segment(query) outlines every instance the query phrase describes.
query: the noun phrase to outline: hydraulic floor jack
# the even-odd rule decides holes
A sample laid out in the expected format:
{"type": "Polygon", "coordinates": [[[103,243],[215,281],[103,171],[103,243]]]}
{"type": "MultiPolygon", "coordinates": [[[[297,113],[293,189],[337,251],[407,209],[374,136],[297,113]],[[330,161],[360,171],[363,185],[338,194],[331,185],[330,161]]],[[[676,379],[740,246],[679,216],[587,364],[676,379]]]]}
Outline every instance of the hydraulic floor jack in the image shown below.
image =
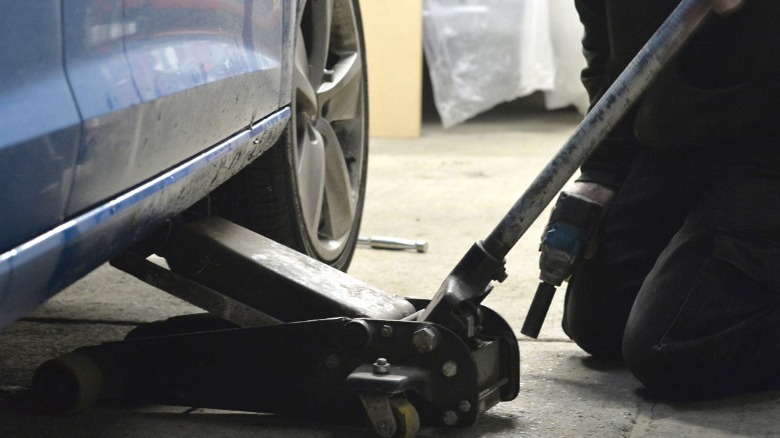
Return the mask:
{"type": "MultiPolygon", "coordinates": [[[[709,12],[708,0],[684,0],[600,101],[594,106],[572,136],[486,239],[475,243],[447,277],[431,301],[404,299],[377,289],[223,219],[213,217],[170,229],[160,253],[170,270],[130,251],[113,260],[111,264],[158,288],[207,310],[210,314],[175,318],[138,327],[122,341],[81,348],[41,365],[34,376],[33,391],[48,409],[62,413],[81,409],[98,398],[283,414],[297,418],[344,422],[369,421],[374,432],[381,437],[413,436],[421,424],[433,426],[463,426],[475,423],[479,416],[497,403],[514,399],[519,393],[519,348],[513,330],[498,314],[480,304],[495,282],[506,279],[503,259],[584,160],[709,12]]],[[[535,313],[542,320],[550,295],[535,313]]]]}
{"type": "MultiPolygon", "coordinates": [[[[406,300],[380,290],[221,218],[212,217],[172,229],[162,253],[171,269],[167,269],[129,251],[112,261],[113,265],[166,292],[209,310],[209,314],[179,317],[138,327],[125,340],[81,348],[41,365],[35,375],[34,390],[50,410],[61,412],[78,410],[100,397],[138,402],[273,413],[304,419],[349,422],[369,420],[378,436],[413,435],[421,423],[452,426],[473,424],[480,414],[500,401],[514,399],[519,392],[519,353],[517,340],[508,324],[495,313],[469,300],[457,300],[448,311],[421,317],[429,301],[406,300]]],[[[503,271],[503,264],[489,259],[479,267],[487,278],[503,271]]]]}

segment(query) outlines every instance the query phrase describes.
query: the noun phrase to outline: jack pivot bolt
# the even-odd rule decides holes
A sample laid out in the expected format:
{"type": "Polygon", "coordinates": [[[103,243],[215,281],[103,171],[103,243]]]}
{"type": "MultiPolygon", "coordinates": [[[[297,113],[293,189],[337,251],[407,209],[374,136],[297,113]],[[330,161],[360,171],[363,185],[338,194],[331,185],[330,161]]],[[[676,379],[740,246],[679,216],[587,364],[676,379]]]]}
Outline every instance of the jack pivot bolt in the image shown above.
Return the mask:
{"type": "Polygon", "coordinates": [[[437,347],[438,339],[436,332],[431,327],[425,327],[416,331],[413,335],[412,342],[419,353],[427,353],[432,351],[437,347]]]}
{"type": "Polygon", "coordinates": [[[372,370],[374,374],[379,374],[381,375],[388,374],[390,365],[388,361],[384,358],[378,358],[372,366],[372,370]]]}

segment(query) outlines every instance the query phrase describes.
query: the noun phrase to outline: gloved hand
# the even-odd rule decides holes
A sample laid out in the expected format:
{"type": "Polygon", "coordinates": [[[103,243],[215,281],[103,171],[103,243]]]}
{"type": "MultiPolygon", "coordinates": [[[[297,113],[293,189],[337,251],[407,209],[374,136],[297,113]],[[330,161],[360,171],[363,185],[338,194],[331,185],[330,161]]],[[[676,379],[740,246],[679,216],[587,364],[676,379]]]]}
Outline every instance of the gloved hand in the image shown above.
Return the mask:
{"type": "Polygon", "coordinates": [[[745,0],[709,0],[711,6],[714,12],[720,15],[728,15],[736,12],[744,6],[745,0]]]}

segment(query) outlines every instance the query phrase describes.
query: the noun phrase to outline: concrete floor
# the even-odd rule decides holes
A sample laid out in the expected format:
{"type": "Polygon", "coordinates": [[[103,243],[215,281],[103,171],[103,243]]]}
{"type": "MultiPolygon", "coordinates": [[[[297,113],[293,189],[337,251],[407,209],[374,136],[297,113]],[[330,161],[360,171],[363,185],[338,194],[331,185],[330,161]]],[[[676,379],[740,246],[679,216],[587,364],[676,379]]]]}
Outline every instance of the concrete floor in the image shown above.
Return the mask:
{"type": "MultiPolygon", "coordinates": [[[[381,289],[404,296],[429,298],[470,245],[488,233],[569,135],[580,118],[574,111],[546,112],[522,102],[504,106],[464,125],[445,131],[435,123],[425,123],[422,138],[410,140],[373,139],[363,234],[428,240],[428,253],[359,248],[349,273],[381,289]]],[[[722,400],[691,403],[660,403],[644,395],[638,382],[624,368],[596,363],[565,337],[560,328],[562,294],[558,294],[538,341],[520,336],[519,329],[536,286],[537,248],[542,222],[533,226],[507,259],[509,279],[497,287],[484,304],[498,311],[519,334],[522,360],[520,396],[514,401],[502,403],[485,413],[476,425],[465,429],[423,429],[419,436],[486,437],[657,437],[680,436],[722,437],[743,436],[780,436],[780,392],[753,394],[722,400]]],[[[0,330],[0,437],[66,436],[91,437],[185,436],[192,437],[296,436],[364,436],[364,430],[329,424],[296,423],[269,415],[167,407],[100,404],[78,415],[55,417],[38,414],[25,391],[35,367],[44,360],[77,347],[120,338],[136,324],[198,310],[109,267],[102,267],[40,308],[32,317],[0,330]]]]}

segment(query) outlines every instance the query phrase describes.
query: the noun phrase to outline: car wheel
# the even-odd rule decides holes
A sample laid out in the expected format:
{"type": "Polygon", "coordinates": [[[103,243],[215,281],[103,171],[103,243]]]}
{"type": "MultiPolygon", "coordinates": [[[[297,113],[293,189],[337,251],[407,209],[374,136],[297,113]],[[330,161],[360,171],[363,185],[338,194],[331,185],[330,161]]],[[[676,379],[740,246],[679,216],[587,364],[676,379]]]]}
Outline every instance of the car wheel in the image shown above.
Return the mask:
{"type": "Polygon", "coordinates": [[[291,119],[282,140],[212,194],[210,207],[212,212],[339,269],[346,270],[352,258],[361,218],[365,191],[368,146],[366,64],[360,15],[357,0],[308,0],[299,12],[293,59],[291,119]]]}

